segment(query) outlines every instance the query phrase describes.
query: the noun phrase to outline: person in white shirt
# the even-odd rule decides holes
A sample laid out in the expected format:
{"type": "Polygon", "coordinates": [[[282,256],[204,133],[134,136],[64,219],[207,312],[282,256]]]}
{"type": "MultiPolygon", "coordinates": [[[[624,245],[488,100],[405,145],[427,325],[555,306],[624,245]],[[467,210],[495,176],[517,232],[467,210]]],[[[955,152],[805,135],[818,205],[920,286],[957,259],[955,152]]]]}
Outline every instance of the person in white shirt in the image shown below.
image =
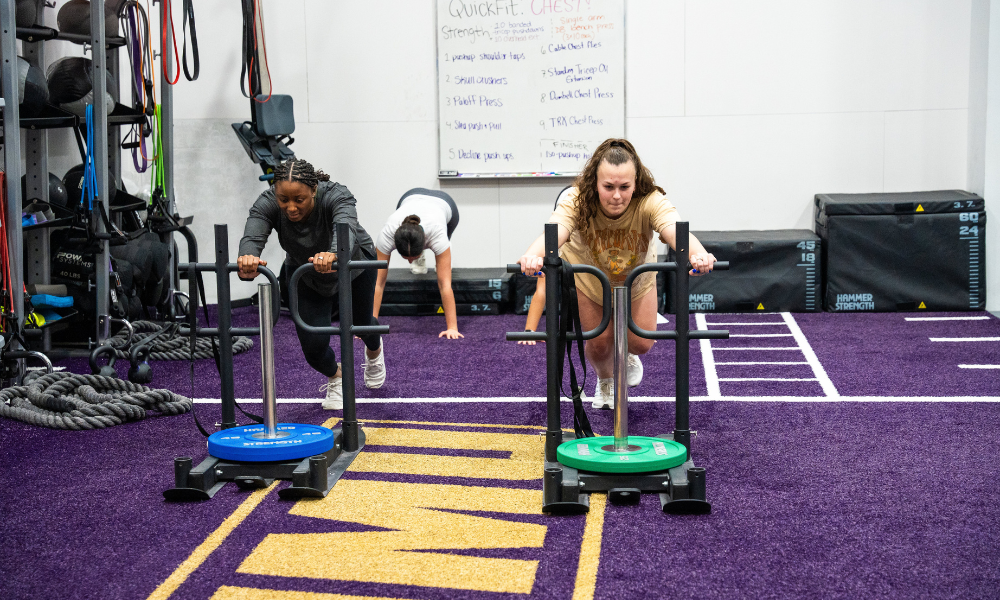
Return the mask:
{"type": "MultiPolygon", "coordinates": [[[[458,330],[456,306],[452,287],[451,250],[450,239],[459,221],[458,209],[453,199],[445,192],[416,187],[404,193],[376,240],[377,259],[389,261],[391,253],[395,250],[412,264],[423,261],[424,250],[429,249],[435,254],[435,270],[446,322],[446,329],[438,335],[450,339],[458,339],[464,337],[458,330]]],[[[377,276],[374,304],[374,317],[379,314],[388,273],[388,269],[380,269],[377,276]]]]}

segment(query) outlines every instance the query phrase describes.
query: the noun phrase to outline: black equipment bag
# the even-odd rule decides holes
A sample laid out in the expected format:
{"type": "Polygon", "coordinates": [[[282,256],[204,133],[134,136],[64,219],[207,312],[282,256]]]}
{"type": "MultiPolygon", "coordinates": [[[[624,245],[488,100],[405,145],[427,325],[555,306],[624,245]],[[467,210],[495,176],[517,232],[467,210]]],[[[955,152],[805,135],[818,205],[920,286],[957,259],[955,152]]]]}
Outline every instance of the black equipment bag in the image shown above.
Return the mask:
{"type": "Polygon", "coordinates": [[[939,311],[984,310],[986,300],[985,277],[985,215],[983,197],[959,189],[923,192],[868,194],[819,194],[815,196],[815,228],[823,242],[822,262],[825,275],[824,306],[828,311],[880,311],[885,312],[919,310],[939,311]]]}
{"type": "MultiPolygon", "coordinates": [[[[730,270],[714,271],[709,276],[691,277],[689,281],[689,310],[693,312],[811,312],[820,310],[819,298],[821,277],[820,268],[820,238],[811,231],[802,229],[741,231],[708,231],[692,233],[717,260],[730,262],[730,270]]],[[[674,299],[675,273],[658,272],[658,288],[661,312],[675,313],[674,299]]],[[[668,248],[668,254],[659,258],[669,262],[676,260],[673,250],[668,248]]]]}

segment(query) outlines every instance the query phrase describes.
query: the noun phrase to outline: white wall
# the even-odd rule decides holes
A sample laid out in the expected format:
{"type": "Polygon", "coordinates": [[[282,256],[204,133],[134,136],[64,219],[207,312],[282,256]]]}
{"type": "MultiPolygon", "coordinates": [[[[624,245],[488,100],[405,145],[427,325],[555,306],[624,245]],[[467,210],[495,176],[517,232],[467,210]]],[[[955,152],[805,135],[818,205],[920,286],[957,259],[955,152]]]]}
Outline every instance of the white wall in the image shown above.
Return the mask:
{"type": "MultiPolygon", "coordinates": [[[[971,169],[970,102],[973,0],[626,0],[626,133],[693,229],[812,228],[812,200],[815,193],[905,191],[968,187],[971,169]]],[[[351,188],[357,198],[362,225],[377,232],[403,191],[416,186],[446,189],[460,205],[462,221],[453,240],[456,267],[495,267],[514,261],[539,232],[565,180],[437,181],[435,0],[385,0],[375,3],[334,0],[265,0],[268,56],[274,91],[294,96],[297,128],[293,150],[351,188]]],[[[196,4],[202,56],[202,78],[175,86],[176,184],[179,212],[196,216],[195,229],[206,252],[212,248],[212,224],[228,222],[233,253],[249,206],[264,187],[229,126],[249,118],[249,105],[239,92],[241,22],[238,3],[228,0],[204,0],[196,4]]],[[[277,265],[282,255],[274,243],[267,254],[277,265]]]]}
{"type": "Polygon", "coordinates": [[[987,258],[986,262],[987,276],[987,308],[995,312],[1000,310],[1000,0],[990,0],[989,13],[989,40],[988,49],[984,145],[982,158],[983,184],[982,193],[986,201],[988,217],[986,240],[987,258]]]}

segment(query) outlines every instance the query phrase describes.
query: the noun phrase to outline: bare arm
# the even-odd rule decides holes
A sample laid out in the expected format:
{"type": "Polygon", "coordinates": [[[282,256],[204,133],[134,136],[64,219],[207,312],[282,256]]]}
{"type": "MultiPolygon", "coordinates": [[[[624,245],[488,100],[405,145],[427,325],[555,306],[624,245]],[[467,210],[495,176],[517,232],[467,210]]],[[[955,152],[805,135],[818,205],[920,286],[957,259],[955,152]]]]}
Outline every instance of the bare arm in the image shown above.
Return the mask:
{"type": "MultiPolygon", "coordinates": [[[[521,258],[517,262],[522,266],[522,273],[531,276],[537,276],[541,271],[545,249],[544,233],[532,243],[521,258]]],[[[571,230],[560,224],[558,226],[558,247],[562,247],[568,240],[571,234],[571,230]]]]}
{"type": "MultiPolygon", "coordinates": [[[[376,319],[379,314],[382,300],[387,278],[387,268],[378,270],[374,298],[373,315],[376,319]]],[[[376,250],[378,260],[384,260],[388,262],[390,259],[390,254],[386,254],[379,250],[376,250]]]]}
{"type": "MultiPolygon", "coordinates": [[[[710,253],[708,253],[701,243],[694,235],[689,233],[689,260],[694,268],[688,273],[695,276],[700,276],[710,273],[717,259],[710,253]]],[[[659,232],[660,238],[663,242],[669,245],[672,249],[676,250],[676,227],[674,223],[665,227],[659,232]]]]}
{"type": "Polygon", "coordinates": [[[446,329],[438,336],[450,339],[456,339],[464,337],[457,329],[457,313],[452,283],[451,252],[450,248],[436,257],[435,267],[438,285],[446,320],[446,329]]]}
{"type": "MultiPolygon", "coordinates": [[[[535,292],[531,299],[525,325],[525,331],[536,331],[545,307],[546,295],[544,275],[536,279],[536,287],[535,292]]],[[[535,345],[536,341],[525,340],[516,342],[521,345],[535,345]]]]}

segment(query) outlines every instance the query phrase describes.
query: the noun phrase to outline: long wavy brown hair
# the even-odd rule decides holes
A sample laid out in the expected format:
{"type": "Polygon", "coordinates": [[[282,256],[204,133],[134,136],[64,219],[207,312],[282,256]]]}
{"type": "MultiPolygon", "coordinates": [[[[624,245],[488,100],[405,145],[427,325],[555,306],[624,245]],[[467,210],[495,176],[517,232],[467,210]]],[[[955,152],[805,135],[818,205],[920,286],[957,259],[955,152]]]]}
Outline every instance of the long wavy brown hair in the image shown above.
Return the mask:
{"type": "Polygon", "coordinates": [[[599,145],[581,173],[574,182],[579,192],[576,199],[577,217],[577,228],[583,231],[589,227],[600,210],[600,203],[597,187],[597,169],[603,161],[616,166],[630,161],[635,168],[636,174],[635,186],[632,196],[632,201],[643,198],[655,190],[665,193],[663,189],[657,185],[651,173],[642,163],[633,145],[626,139],[609,138],[599,145]]]}

